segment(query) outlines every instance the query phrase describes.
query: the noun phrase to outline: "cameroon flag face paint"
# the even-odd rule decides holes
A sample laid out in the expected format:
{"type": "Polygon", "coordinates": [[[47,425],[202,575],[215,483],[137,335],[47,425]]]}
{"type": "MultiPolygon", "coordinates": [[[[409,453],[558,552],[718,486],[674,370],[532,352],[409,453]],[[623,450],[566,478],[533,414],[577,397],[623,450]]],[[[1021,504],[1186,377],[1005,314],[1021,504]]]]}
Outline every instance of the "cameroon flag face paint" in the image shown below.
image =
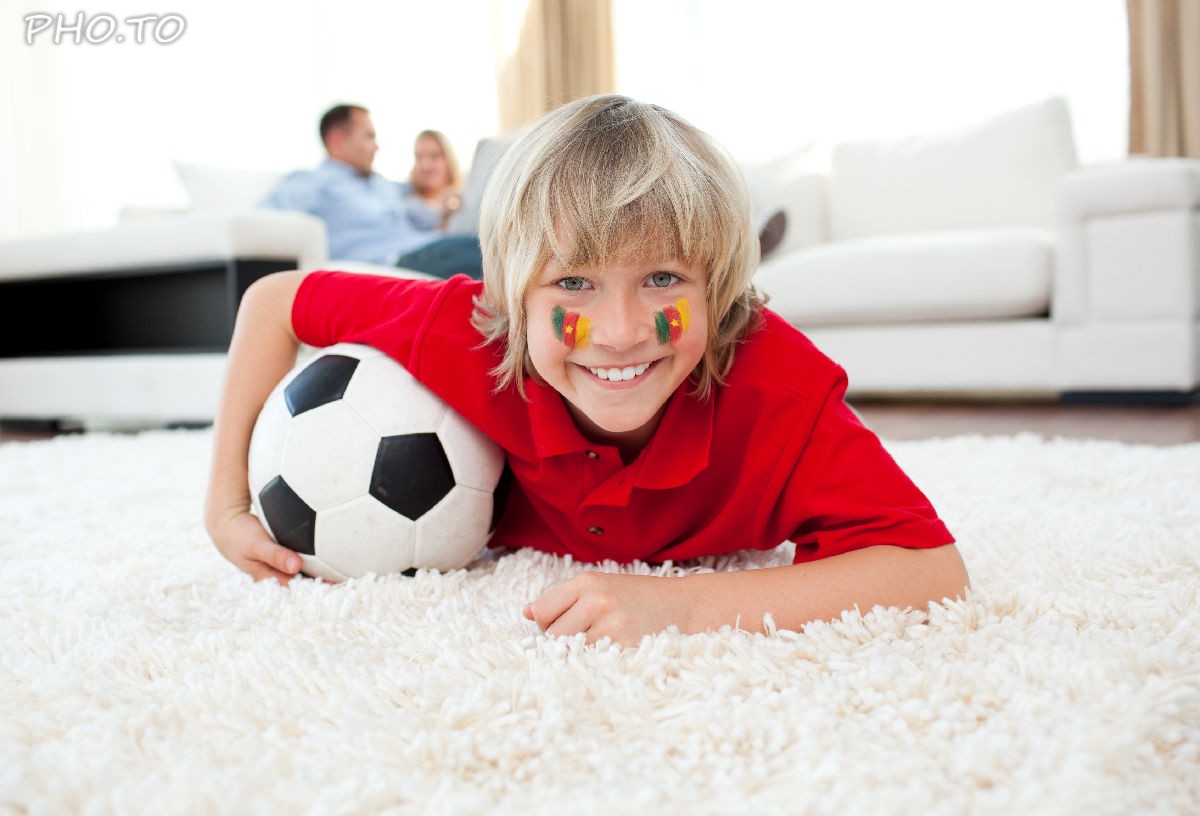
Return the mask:
{"type": "Polygon", "coordinates": [[[672,305],[666,307],[655,314],[656,333],[660,345],[677,342],[688,329],[690,325],[690,308],[686,298],[681,298],[672,305]]]}
{"type": "Polygon", "coordinates": [[[587,346],[590,323],[589,318],[580,316],[578,312],[567,312],[560,306],[555,306],[552,312],[552,320],[556,337],[569,348],[577,348],[582,349],[587,346]]]}

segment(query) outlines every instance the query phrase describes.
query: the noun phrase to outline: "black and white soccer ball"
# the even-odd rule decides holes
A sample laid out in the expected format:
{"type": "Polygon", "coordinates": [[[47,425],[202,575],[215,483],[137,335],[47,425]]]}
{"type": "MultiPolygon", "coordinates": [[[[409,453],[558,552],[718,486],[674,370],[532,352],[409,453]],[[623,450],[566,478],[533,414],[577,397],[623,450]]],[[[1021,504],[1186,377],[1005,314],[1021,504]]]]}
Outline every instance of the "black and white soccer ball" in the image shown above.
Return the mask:
{"type": "Polygon", "coordinates": [[[370,573],[383,574],[425,568],[448,570],[465,566],[481,552],[493,526],[496,489],[505,464],[501,449],[417,381],[400,364],[376,349],[358,344],[341,344],[322,349],[316,356],[296,366],[270,394],[255,424],[249,451],[249,483],[254,511],[277,541],[300,554],[304,574],[337,581],[370,573]]]}

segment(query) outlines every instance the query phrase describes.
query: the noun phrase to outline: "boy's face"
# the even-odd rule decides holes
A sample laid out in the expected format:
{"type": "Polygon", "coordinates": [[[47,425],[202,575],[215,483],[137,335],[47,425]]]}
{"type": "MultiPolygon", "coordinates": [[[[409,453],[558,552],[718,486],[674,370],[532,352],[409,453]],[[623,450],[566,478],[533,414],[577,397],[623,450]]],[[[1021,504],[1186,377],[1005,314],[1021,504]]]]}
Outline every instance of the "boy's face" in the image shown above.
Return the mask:
{"type": "Polygon", "coordinates": [[[707,342],[706,282],[704,268],[674,260],[643,260],[632,254],[601,269],[587,267],[564,270],[551,261],[534,280],[526,300],[529,355],[538,374],[565,398],[571,415],[584,435],[596,442],[639,449],[652,436],[672,394],[701,361],[707,342]]]}

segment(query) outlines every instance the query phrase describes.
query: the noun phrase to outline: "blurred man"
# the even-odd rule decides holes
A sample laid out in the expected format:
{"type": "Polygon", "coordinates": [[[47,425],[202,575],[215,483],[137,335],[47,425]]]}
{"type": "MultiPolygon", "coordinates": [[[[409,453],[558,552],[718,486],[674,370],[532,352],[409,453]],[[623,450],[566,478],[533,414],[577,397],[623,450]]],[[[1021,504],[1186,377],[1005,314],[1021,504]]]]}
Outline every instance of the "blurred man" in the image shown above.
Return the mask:
{"type": "Polygon", "coordinates": [[[446,278],[459,273],[479,279],[483,273],[479,240],[472,236],[448,236],[420,228],[407,214],[403,186],[372,171],[378,147],[374,125],[366,108],[354,105],[337,105],[322,115],[319,131],[328,156],[316,169],[292,172],[261,204],[265,208],[302,211],[320,217],[326,224],[331,260],[363,261],[406,268],[446,278]]]}

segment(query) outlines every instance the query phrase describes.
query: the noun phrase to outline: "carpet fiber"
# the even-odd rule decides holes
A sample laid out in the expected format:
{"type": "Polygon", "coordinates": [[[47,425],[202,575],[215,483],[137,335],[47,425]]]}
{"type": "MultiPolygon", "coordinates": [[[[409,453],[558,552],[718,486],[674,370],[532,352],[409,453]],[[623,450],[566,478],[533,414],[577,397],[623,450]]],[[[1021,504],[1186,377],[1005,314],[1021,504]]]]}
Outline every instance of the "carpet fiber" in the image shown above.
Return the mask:
{"type": "MultiPolygon", "coordinates": [[[[487,558],[464,572],[358,579],[339,586],[299,580],[289,588],[253,583],[220,558],[203,533],[200,516],[210,434],[201,430],[122,436],[90,435],[0,446],[0,812],[61,813],[461,813],[1200,813],[1200,445],[1159,448],[1017,436],[888,444],[956,532],[975,587],[968,599],[919,613],[877,608],[794,632],[658,635],[629,650],[545,637],[520,617],[521,605],[582,566],[528,551],[487,558]]],[[[605,565],[606,569],[670,575],[787,563],[788,545],[772,552],[658,567],[605,565]]]]}

